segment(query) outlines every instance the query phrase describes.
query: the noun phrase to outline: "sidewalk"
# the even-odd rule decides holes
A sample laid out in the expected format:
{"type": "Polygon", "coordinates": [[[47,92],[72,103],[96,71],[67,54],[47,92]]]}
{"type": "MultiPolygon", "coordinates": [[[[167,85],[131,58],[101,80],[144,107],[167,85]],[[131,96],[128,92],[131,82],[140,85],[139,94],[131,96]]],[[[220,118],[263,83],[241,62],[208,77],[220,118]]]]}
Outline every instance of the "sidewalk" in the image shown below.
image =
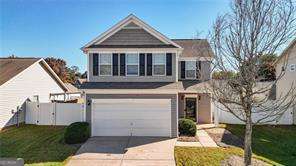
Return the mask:
{"type": "Polygon", "coordinates": [[[193,147],[218,147],[216,143],[213,140],[208,134],[205,130],[201,129],[198,129],[196,135],[198,138],[199,142],[184,142],[178,141],[176,142],[176,146],[193,147]]]}

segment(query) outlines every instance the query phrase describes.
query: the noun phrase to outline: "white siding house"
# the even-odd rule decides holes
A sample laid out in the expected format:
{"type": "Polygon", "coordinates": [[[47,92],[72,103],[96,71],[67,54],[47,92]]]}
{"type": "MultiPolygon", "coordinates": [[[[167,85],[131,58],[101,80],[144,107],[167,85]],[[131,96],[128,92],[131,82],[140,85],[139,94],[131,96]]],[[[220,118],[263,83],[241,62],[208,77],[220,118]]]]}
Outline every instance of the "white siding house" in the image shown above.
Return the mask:
{"type": "Polygon", "coordinates": [[[26,58],[14,59],[0,58],[0,75],[2,78],[0,85],[0,129],[10,125],[16,124],[18,120],[18,122],[23,122],[25,115],[25,109],[24,105],[27,100],[31,100],[38,97],[39,102],[50,102],[50,93],[61,93],[67,90],[60,79],[58,77],[51,69],[43,59],[29,58],[31,59],[26,58]],[[18,117],[16,113],[19,107],[20,109],[18,117]]]}
{"type": "MultiPolygon", "coordinates": [[[[279,76],[284,73],[284,74],[279,80],[276,86],[276,94],[277,98],[281,98],[279,97],[284,96],[291,90],[291,86],[292,86],[296,87],[296,37],[291,43],[283,52],[276,63],[276,71],[277,77],[281,77],[279,76]]],[[[294,107],[293,109],[293,107],[287,112],[294,112],[294,124],[296,124],[296,108],[294,107]]]]}

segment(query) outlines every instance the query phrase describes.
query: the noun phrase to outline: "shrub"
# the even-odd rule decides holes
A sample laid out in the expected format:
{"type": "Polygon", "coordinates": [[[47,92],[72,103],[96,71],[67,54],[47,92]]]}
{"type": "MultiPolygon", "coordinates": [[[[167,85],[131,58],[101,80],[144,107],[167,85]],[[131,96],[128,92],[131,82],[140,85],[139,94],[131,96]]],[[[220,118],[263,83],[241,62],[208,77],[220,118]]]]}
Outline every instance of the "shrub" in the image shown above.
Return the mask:
{"type": "Polygon", "coordinates": [[[64,136],[65,142],[69,144],[83,143],[84,142],[90,137],[90,128],[88,123],[86,122],[77,122],[70,124],[66,129],[64,136]]]}
{"type": "Polygon", "coordinates": [[[180,119],[179,122],[178,126],[180,135],[187,136],[195,136],[196,132],[197,128],[196,130],[196,126],[195,122],[189,119],[180,119]]]}

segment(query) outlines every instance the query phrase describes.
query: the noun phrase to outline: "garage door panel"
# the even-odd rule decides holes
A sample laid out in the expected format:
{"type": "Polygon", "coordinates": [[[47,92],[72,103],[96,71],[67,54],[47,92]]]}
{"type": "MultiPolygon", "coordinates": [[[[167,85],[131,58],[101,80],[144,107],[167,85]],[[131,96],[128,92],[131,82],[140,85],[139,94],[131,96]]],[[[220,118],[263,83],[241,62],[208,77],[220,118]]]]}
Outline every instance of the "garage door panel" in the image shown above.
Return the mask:
{"type": "Polygon", "coordinates": [[[171,130],[171,99],[94,99],[92,106],[92,136],[127,136],[131,135],[140,136],[170,136],[171,130]]]}
{"type": "Polygon", "coordinates": [[[134,110],[136,111],[126,110],[126,111],[122,109],[123,110],[117,111],[118,110],[113,111],[111,110],[107,111],[103,110],[98,111],[93,114],[95,119],[97,118],[102,119],[119,119],[117,120],[124,119],[163,119],[166,117],[170,116],[170,112],[166,112],[161,110],[154,111],[146,110],[134,110]],[[140,116],[139,117],[139,112],[142,115],[140,116]]]}
{"type": "Polygon", "coordinates": [[[144,128],[148,126],[150,127],[148,128],[169,128],[170,126],[169,122],[168,124],[169,119],[164,119],[161,121],[160,121],[157,119],[151,119],[147,120],[139,119],[128,119],[120,120],[120,121],[112,119],[106,120],[104,120],[100,119],[95,122],[101,125],[96,127],[97,128],[126,128],[130,129],[131,128],[144,128]]]}
{"type": "Polygon", "coordinates": [[[140,129],[133,129],[133,136],[159,136],[166,137],[170,136],[170,131],[163,129],[142,129],[138,128],[140,129]]]}
{"type": "Polygon", "coordinates": [[[109,130],[111,129],[104,128],[106,129],[102,129],[96,128],[98,129],[93,129],[93,133],[99,133],[99,135],[92,135],[95,136],[129,136],[131,132],[129,129],[123,129],[125,128],[117,129],[112,129],[112,131],[109,130]]]}

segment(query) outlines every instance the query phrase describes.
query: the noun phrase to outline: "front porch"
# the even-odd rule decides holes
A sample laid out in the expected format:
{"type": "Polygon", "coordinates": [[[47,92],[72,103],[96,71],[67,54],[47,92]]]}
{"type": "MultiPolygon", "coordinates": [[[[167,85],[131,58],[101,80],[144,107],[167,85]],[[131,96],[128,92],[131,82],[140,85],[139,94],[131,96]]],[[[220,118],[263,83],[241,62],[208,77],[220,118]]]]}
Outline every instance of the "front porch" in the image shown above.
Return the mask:
{"type": "Polygon", "coordinates": [[[212,124],[213,122],[212,103],[211,99],[209,95],[210,94],[202,93],[179,93],[178,98],[178,118],[184,118],[191,119],[198,124],[212,124]]]}

